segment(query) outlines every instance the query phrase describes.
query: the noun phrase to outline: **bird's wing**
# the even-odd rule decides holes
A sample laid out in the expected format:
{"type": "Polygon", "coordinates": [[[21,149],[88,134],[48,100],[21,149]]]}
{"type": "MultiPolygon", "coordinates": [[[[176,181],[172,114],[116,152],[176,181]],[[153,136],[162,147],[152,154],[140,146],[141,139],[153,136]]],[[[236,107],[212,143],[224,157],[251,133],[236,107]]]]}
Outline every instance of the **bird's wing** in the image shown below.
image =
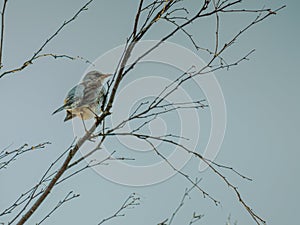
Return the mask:
{"type": "Polygon", "coordinates": [[[64,107],[67,109],[73,108],[80,104],[81,100],[82,101],[84,94],[84,90],[85,88],[83,84],[78,84],[69,91],[64,101],[64,107]]]}
{"type": "MultiPolygon", "coordinates": [[[[99,94],[98,99],[97,98],[98,103],[102,105],[104,100],[105,101],[106,101],[105,96],[106,98],[105,94],[106,96],[106,89],[103,85],[102,87],[99,94]]],[[[105,105],[105,102],[104,103],[105,105]]]]}
{"type": "Polygon", "coordinates": [[[103,106],[104,106],[106,102],[106,92],[107,92],[105,87],[103,85],[102,87],[97,98],[96,113],[99,114],[102,110],[103,112],[102,107],[103,106]]]}
{"type": "Polygon", "coordinates": [[[96,81],[94,82],[83,82],[82,84],[86,85],[83,91],[83,95],[82,99],[78,105],[76,106],[79,107],[91,107],[96,105],[100,100],[101,102],[101,98],[103,98],[103,86],[100,85],[102,84],[96,81]]]}

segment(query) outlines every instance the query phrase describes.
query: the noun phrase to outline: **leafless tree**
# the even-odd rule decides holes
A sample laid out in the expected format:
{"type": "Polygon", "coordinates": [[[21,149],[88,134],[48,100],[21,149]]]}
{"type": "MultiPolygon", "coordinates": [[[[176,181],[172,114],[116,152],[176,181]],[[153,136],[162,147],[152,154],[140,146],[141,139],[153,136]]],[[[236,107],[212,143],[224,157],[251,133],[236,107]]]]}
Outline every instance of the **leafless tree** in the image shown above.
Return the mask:
{"type": "MultiPolygon", "coordinates": [[[[148,1],[138,0],[136,14],[132,16],[133,24],[132,31],[126,40],[124,52],[120,57],[113,76],[109,83],[105,101],[102,106],[102,113],[95,118],[95,122],[82,137],[75,139],[72,143],[48,168],[39,181],[28,190],[23,192],[12,204],[5,209],[0,211],[0,218],[5,215],[12,214],[7,224],[16,224],[20,225],[26,223],[29,219],[46,200],[52,190],[64,181],[86,169],[100,165],[113,160],[133,160],[130,158],[114,156],[121,152],[113,152],[106,158],[100,162],[90,161],[87,165],[83,163],[88,157],[99,151],[106,140],[112,136],[127,136],[141,140],[149,145],[153,152],[166,162],[169,166],[187,181],[187,185],[192,186],[184,192],[182,200],[171,216],[162,221],[157,221],[158,224],[172,224],[190,192],[196,190],[216,204],[221,203],[201,186],[200,180],[179,169],[169,161],[162,151],[155,146],[155,141],[160,141],[171,146],[175,146],[206,164],[211,172],[224,182],[224,188],[231,189],[236,198],[256,224],[265,224],[265,220],[251,208],[236,186],[223,174],[223,170],[228,170],[244,179],[251,180],[231,167],[223,165],[206,158],[195,149],[190,149],[176,140],[180,138],[186,138],[173,134],[161,136],[144,132],[143,128],[157,117],[163,115],[167,115],[177,110],[187,110],[202,109],[208,107],[202,99],[190,102],[174,102],[166,104],[165,100],[177,91],[183,84],[187,84],[194,78],[215,71],[231,68],[248,59],[254,49],[232,61],[227,60],[225,56],[238,39],[250,29],[280,11],[284,6],[274,9],[269,8],[257,9],[248,9],[243,7],[242,0],[205,0],[199,1],[197,10],[190,11],[185,0],[156,0],[148,1]],[[198,52],[210,58],[205,65],[198,70],[191,65],[190,69],[180,74],[168,85],[151,101],[143,102],[128,116],[124,115],[123,121],[113,127],[104,122],[112,115],[117,92],[122,87],[123,81],[142,59],[156,49],[166,41],[180,32],[184,34],[198,52]],[[246,26],[242,27],[225,42],[220,40],[220,22],[223,14],[232,14],[239,18],[240,14],[253,14],[254,18],[246,26]],[[194,26],[194,22],[207,18],[214,18],[215,32],[211,38],[215,40],[212,48],[199,45],[195,36],[200,34],[193,34],[188,30],[188,26],[194,26]],[[159,41],[129,64],[133,52],[137,44],[143,40],[146,34],[151,33],[152,28],[161,23],[168,23],[171,30],[161,34],[159,41]],[[90,150],[88,154],[79,157],[78,152],[87,141],[95,141],[97,144],[95,148],[90,150]],[[137,121],[140,124],[129,132],[121,132],[121,128],[133,121],[137,121]]],[[[69,19],[64,22],[58,28],[34,53],[31,57],[20,65],[9,69],[5,68],[5,57],[2,53],[5,37],[5,20],[6,10],[9,0],[4,0],[1,13],[0,70],[0,77],[9,76],[13,79],[15,73],[35,64],[38,59],[45,57],[76,59],[82,59],[89,62],[81,57],[74,57],[63,54],[45,53],[44,49],[53,39],[58,37],[61,31],[80,16],[94,0],[90,0],[84,5],[69,19]]],[[[50,143],[46,142],[30,147],[24,145],[15,150],[9,150],[10,146],[0,152],[0,172],[2,172],[20,156],[33,150],[43,148],[50,143]]],[[[124,210],[139,204],[139,197],[133,194],[129,196],[120,209],[109,217],[103,220],[98,224],[102,224],[113,218],[123,216],[124,210]]],[[[40,224],[56,211],[60,207],[67,202],[79,196],[71,191],[37,224],[40,224]]],[[[192,216],[189,224],[194,224],[204,216],[193,211],[192,216]]]]}

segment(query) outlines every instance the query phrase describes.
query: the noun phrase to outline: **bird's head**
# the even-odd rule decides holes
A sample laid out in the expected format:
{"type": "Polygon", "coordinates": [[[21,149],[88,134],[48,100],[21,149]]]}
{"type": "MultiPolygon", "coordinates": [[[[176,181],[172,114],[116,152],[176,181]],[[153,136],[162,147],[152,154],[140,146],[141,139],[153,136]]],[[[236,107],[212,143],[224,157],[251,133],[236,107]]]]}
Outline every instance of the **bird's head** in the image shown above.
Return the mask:
{"type": "Polygon", "coordinates": [[[83,82],[92,82],[101,81],[99,82],[103,83],[103,81],[107,78],[113,74],[106,74],[96,71],[91,71],[87,73],[84,77],[82,81],[83,82]]]}

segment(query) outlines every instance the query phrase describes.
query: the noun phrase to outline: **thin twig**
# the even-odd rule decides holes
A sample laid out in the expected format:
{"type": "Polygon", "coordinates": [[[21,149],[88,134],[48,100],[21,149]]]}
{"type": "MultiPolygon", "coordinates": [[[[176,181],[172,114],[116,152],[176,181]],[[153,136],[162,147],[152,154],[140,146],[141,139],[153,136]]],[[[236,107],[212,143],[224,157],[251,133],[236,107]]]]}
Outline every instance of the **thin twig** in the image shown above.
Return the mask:
{"type": "Polygon", "coordinates": [[[98,225],[100,225],[107,222],[108,221],[115,218],[125,216],[125,213],[123,213],[125,210],[134,208],[136,206],[140,205],[140,197],[138,197],[136,193],[132,193],[132,194],[128,196],[128,197],[117,211],[112,215],[102,220],[98,225]]]}
{"type": "Polygon", "coordinates": [[[80,196],[79,194],[74,194],[73,191],[70,191],[64,198],[63,200],[59,201],[55,207],[39,222],[35,224],[38,225],[42,224],[47,218],[48,218],[58,209],[65,203],[80,196]]]}
{"type": "Polygon", "coordinates": [[[139,6],[137,11],[134,24],[133,33],[133,38],[136,38],[136,34],[139,20],[142,7],[143,3],[143,0],[140,0],[139,6]]]}
{"type": "MultiPolygon", "coordinates": [[[[140,60],[162,44],[165,41],[172,37],[179,31],[198,19],[208,17],[232,9],[230,8],[241,2],[241,0],[231,2],[227,1],[215,4],[216,7],[211,10],[209,6],[212,1],[204,1],[203,4],[195,14],[178,26],[161,38],[159,42],[138,57],[132,64],[128,66],[128,61],[135,46],[148,32],[156,22],[171,10],[173,10],[172,6],[179,2],[175,0],[170,0],[166,1],[157,1],[142,8],[142,1],[140,1],[140,5],[136,14],[136,21],[132,32],[129,39],[127,39],[125,48],[121,57],[115,73],[109,86],[107,104],[101,108],[104,113],[97,117],[95,122],[91,128],[87,131],[83,137],[79,139],[74,147],[68,151],[68,155],[59,169],[54,174],[49,177],[49,183],[40,196],[27,211],[17,224],[24,224],[43,202],[55,186],[60,180],[68,169],[80,161],[73,161],[74,157],[83,144],[93,136],[96,129],[103,122],[102,138],[96,149],[90,151],[93,152],[101,148],[101,145],[108,136],[113,134],[112,129],[108,130],[104,134],[104,121],[111,113],[115,98],[123,79],[129,71],[131,71],[140,60]],[[145,8],[148,14],[143,25],[138,27],[138,23],[141,13],[145,8]]],[[[154,103],[150,103],[144,114],[143,111],[132,116],[135,118],[148,118],[152,116],[150,110],[160,109],[159,114],[168,113],[172,111],[168,106],[162,107],[162,102],[182,84],[193,77],[207,73],[208,71],[232,67],[235,64],[221,65],[214,67],[211,65],[244,33],[251,27],[277,12],[282,7],[276,10],[265,12],[258,12],[267,14],[259,14],[258,17],[220,48],[218,43],[219,27],[216,28],[216,41],[213,55],[208,63],[198,71],[191,73],[184,73],[168,90],[168,87],[154,103]]],[[[173,166],[154,146],[150,140],[163,140],[164,142],[178,146],[208,164],[209,168],[227,184],[231,188],[234,190],[240,201],[250,214],[257,224],[264,222],[246,203],[242,198],[236,187],[231,184],[227,178],[216,169],[217,165],[213,164],[204,158],[199,154],[188,149],[180,143],[176,142],[170,137],[165,136],[155,137],[144,134],[137,134],[132,132],[128,134],[142,139],[148,142],[156,153],[169,164],[171,168],[187,179],[190,183],[195,184],[195,183],[190,177],[173,166]]],[[[46,41],[34,56],[23,64],[21,70],[28,66],[36,58],[51,39],[55,37],[60,30],[66,25],[66,21],[57,32],[46,41]]],[[[211,198],[217,204],[219,203],[196,184],[196,187],[204,196],[211,198]]],[[[200,217],[194,214],[190,224],[200,217]]],[[[184,105],[180,108],[194,108],[194,106],[184,105]]],[[[238,63],[248,58],[246,56],[234,63],[238,63]]],[[[150,122],[145,122],[139,127],[141,127],[150,122]]],[[[67,22],[68,23],[75,19],[77,15],[76,16],[67,22]]],[[[76,14],[79,14],[84,7],[76,14]]],[[[136,131],[142,129],[138,127],[136,131]]],[[[219,166],[221,169],[226,167],[219,166]]],[[[5,75],[1,74],[0,78],[5,75]]],[[[82,156],[79,160],[83,160],[82,156]]]]}
{"type": "Polygon", "coordinates": [[[3,46],[4,34],[5,18],[5,13],[6,7],[8,0],[4,0],[3,7],[1,13],[1,30],[0,45],[0,69],[1,69],[3,65],[2,66],[2,62],[3,46]]]}
{"type": "Polygon", "coordinates": [[[10,70],[6,71],[1,74],[0,73],[0,78],[8,74],[18,72],[24,69],[30,65],[32,65],[35,60],[41,57],[39,55],[48,44],[57,36],[64,28],[65,27],[77,18],[83,11],[87,10],[87,6],[91,4],[94,0],[89,0],[86,4],[77,11],[72,18],[66,21],[64,21],[62,25],[47,39],[33,55],[30,59],[24,62],[20,67],[10,70]]]}
{"type": "Polygon", "coordinates": [[[47,146],[46,145],[52,144],[49,142],[43,142],[45,143],[40,143],[40,144],[29,147],[28,148],[28,144],[25,144],[20,147],[17,149],[10,151],[4,150],[0,152],[0,170],[3,169],[7,168],[8,165],[17,159],[17,157],[18,157],[23,154],[33,150],[43,149],[47,146]],[[3,161],[4,160],[6,161],[3,161]]]}
{"type": "Polygon", "coordinates": [[[220,203],[221,202],[217,200],[213,197],[206,191],[202,188],[194,181],[190,178],[190,176],[184,173],[180,170],[175,167],[163,154],[159,152],[157,148],[156,148],[152,142],[142,136],[141,137],[137,136],[139,138],[146,141],[152,148],[156,154],[160,157],[175,171],[182,176],[194,186],[201,192],[204,198],[207,197],[214,202],[215,205],[219,205],[220,203]]]}
{"type": "Polygon", "coordinates": [[[108,221],[115,218],[120,217],[126,216],[124,212],[125,210],[134,208],[136,206],[140,205],[140,197],[138,197],[136,193],[132,193],[124,202],[118,210],[112,215],[104,219],[99,223],[97,224],[99,225],[103,224],[108,221]]]}
{"type": "MultiPolygon", "coordinates": [[[[172,214],[172,216],[170,218],[168,225],[172,225],[171,224],[173,221],[175,217],[178,213],[180,209],[181,209],[185,202],[186,198],[188,198],[189,197],[190,199],[189,194],[195,187],[195,185],[194,185],[190,188],[185,190],[184,194],[181,200],[179,205],[178,206],[172,214]]],[[[202,180],[200,179],[199,179],[194,182],[198,185],[198,183],[202,180]]]]}

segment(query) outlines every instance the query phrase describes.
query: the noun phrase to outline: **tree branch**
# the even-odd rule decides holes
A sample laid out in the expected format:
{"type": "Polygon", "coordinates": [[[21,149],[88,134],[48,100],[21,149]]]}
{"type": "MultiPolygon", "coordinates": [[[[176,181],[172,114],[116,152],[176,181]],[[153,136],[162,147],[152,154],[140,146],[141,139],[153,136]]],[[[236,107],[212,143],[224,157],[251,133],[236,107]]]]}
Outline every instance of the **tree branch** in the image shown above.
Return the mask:
{"type": "Polygon", "coordinates": [[[65,197],[63,200],[59,201],[55,207],[39,222],[35,224],[38,225],[42,224],[47,218],[48,218],[58,209],[65,203],[67,203],[67,202],[79,197],[81,195],[77,194],[74,194],[73,191],[70,191],[65,197]]]}
{"type": "Polygon", "coordinates": [[[6,7],[8,0],[4,0],[3,5],[2,11],[1,14],[1,30],[0,45],[0,71],[3,66],[2,63],[3,47],[4,34],[5,18],[5,13],[6,7]]]}
{"type": "Polygon", "coordinates": [[[134,208],[136,206],[140,205],[140,197],[137,196],[136,193],[132,193],[124,202],[118,210],[112,215],[104,219],[99,223],[97,224],[99,225],[103,224],[110,220],[118,217],[122,217],[125,216],[125,213],[123,213],[125,210],[134,208]]]}
{"type": "Polygon", "coordinates": [[[32,65],[34,61],[43,56],[39,56],[39,55],[48,44],[61,32],[64,28],[65,27],[77,18],[83,11],[87,10],[87,6],[91,4],[94,0],[89,0],[86,4],[77,11],[72,18],[66,21],[64,21],[62,25],[47,39],[33,55],[30,59],[26,61],[19,67],[6,71],[1,74],[0,73],[0,78],[4,77],[5,75],[21,71],[30,65],[32,65]]]}

